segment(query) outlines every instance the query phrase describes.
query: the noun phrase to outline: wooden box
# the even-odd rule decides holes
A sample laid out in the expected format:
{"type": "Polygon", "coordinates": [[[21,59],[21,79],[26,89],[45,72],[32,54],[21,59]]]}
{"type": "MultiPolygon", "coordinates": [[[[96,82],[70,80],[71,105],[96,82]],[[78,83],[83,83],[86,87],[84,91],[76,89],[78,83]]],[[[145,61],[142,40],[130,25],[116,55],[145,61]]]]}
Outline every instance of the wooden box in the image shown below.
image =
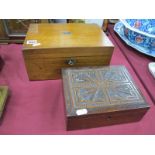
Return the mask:
{"type": "Polygon", "coordinates": [[[108,65],[110,61],[112,54],[114,46],[108,38],[101,29],[100,27],[94,24],[71,23],[69,24],[31,24],[30,26],[23,45],[23,52],[26,66],[28,74],[30,80],[39,80],[54,79],[61,78],[61,68],[68,67],[95,66],[108,65]]]}
{"type": "Polygon", "coordinates": [[[139,121],[147,111],[149,109],[149,105],[147,104],[140,91],[137,87],[129,74],[127,70],[124,66],[106,66],[106,67],[72,68],[67,68],[62,70],[65,99],[66,107],[66,114],[67,130],[81,129],[85,128],[89,128],[115,124],[124,123],[135,121],[139,121]]]}

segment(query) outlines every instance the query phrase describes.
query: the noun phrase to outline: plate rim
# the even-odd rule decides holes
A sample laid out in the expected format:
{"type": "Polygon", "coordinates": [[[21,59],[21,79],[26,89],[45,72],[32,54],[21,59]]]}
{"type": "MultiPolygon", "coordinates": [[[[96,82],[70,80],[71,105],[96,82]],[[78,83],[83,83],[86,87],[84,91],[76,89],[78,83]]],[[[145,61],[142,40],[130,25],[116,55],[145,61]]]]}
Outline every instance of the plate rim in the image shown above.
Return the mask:
{"type": "Polygon", "coordinates": [[[122,26],[123,28],[123,24],[120,20],[120,22],[117,22],[114,26],[114,30],[126,44],[137,50],[137,51],[147,55],[150,56],[155,57],[155,52],[154,54],[148,53],[149,51],[148,50],[150,49],[146,48],[145,48],[136,44],[133,43],[125,36],[123,31],[121,31],[122,26]],[[119,32],[118,30],[119,27],[119,32]]]}

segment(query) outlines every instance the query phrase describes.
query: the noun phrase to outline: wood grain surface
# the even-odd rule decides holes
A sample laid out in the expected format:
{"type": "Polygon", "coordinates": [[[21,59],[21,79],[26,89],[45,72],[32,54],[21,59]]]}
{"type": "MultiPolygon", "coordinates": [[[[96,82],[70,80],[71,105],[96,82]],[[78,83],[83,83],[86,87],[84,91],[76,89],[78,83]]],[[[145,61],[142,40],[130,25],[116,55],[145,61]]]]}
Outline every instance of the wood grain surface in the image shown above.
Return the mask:
{"type": "Polygon", "coordinates": [[[101,47],[108,46],[113,46],[113,45],[103,32],[101,28],[98,26],[94,24],[69,23],[67,24],[30,24],[29,30],[28,30],[26,38],[24,42],[23,48],[25,49],[29,49],[29,48],[33,49],[40,48],[46,48],[63,47],[61,48],[68,47],[92,47],[97,46],[101,47]],[[27,44],[28,39],[29,40],[37,40],[38,43],[40,43],[40,45],[35,47],[30,44],[27,44]]]}
{"type": "Polygon", "coordinates": [[[102,31],[100,27],[94,24],[79,24],[72,23],[68,24],[31,24],[28,31],[26,38],[23,45],[23,52],[26,66],[30,81],[31,80],[37,80],[56,79],[61,77],[61,68],[67,67],[88,66],[94,66],[109,65],[110,61],[114,47],[106,35],[102,31]],[[69,63],[71,59],[75,62],[73,64],[69,63]]]}

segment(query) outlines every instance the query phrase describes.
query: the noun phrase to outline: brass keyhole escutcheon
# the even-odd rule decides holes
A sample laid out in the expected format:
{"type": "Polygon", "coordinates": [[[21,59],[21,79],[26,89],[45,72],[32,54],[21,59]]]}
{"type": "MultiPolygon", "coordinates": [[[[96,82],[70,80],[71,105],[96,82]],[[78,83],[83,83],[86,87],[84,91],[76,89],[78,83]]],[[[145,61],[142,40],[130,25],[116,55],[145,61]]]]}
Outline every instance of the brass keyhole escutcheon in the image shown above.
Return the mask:
{"type": "Polygon", "coordinates": [[[71,66],[75,65],[76,63],[76,59],[74,58],[70,58],[67,60],[67,64],[71,66]]]}

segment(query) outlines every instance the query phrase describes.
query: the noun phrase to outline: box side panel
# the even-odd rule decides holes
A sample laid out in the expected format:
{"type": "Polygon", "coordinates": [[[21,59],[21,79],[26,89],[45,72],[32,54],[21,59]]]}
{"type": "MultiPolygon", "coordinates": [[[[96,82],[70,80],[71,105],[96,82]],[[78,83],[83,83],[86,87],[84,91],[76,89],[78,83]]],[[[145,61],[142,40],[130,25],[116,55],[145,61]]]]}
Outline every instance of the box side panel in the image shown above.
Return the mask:
{"type": "Polygon", "coordinates": [[[84,116],[68,117],[67,120],[67,130],[74,130],[81,129],[92,128],[104,126],[109,125],[111,125],[125,123],[133,122],[141,120],[142,118],[149,108],[148,107],[146,108],[138,109],[123,111],[111,112],[102,114],[98,114],[94,115],[84,116]]]}
{"type": "Polygon", "coordinates": [[[72,67],[94,66],[97,66],[108,65],[110,62],[113,50],[113,47],[108,47],[104,48],[74,48],[62,49],[64,48],[56,49],[52,49],[32,50],[24,50],[23,52],[24,54],[24,58],[28,75],[30,80],[39,80],[56,79],[61,78],[61,68],[72,67]]]}

